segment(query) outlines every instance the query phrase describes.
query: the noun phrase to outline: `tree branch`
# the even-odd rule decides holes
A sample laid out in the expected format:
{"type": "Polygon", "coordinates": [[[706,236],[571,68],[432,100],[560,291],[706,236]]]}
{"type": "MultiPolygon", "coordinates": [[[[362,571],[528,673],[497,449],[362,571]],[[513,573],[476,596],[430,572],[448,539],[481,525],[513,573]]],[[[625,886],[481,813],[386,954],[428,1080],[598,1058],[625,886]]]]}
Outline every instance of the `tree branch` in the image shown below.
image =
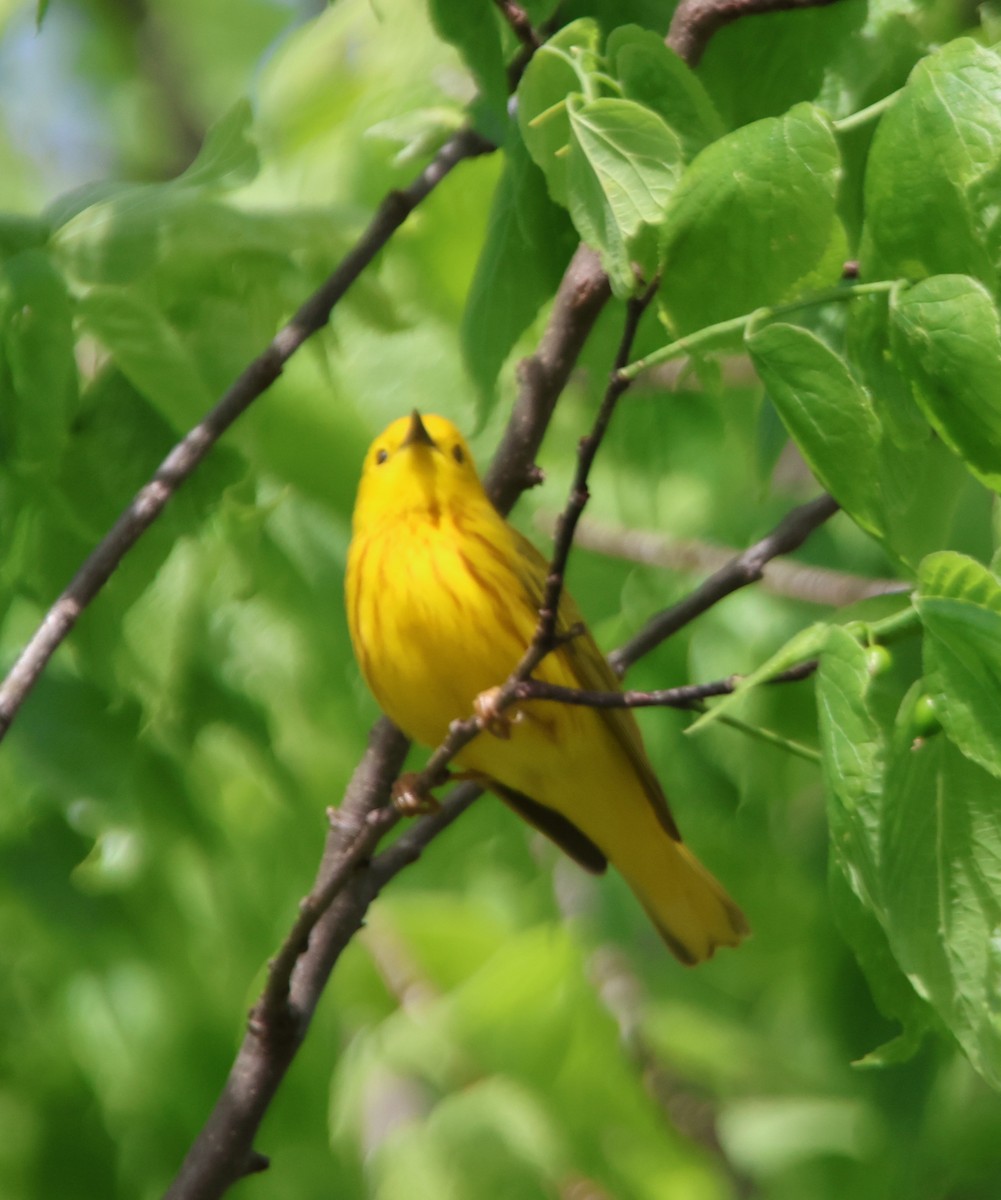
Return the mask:
{"type": "MultiPolygon", "coordinates": [[[[669,707],[683,709],[699,708],[704,700],[733,693],[744,678],[740,675],[734,675],[724,679],[700,684],[648,691],[626,690],[609,692],[572,688],[553,684],[532,678],[521,682],[515,690],[514,701],[545,700],[580,706],[606,709],[617,708],[669,707]]],[[[801,681],[814,673],[818,665],[816,660],[809,660],[795,666],[769,680],[768,683],[785,683],[801,681]]]]}
{"type": "Polygon", "coordinates": [[[619,374],[628,360],[641,317],[657,292],[659,276],[645,290],[642,295],[628,301],[626,324],[619,346],[608,385],[591,432],[579,442],[577,466],[566,507],[556,522],[554,544],[538,628],[534,642],[548,648],[553,641],[566,566],[577,525],[589,498],[588,476],[595,457],[607,430],[618,401],[630,384],[619,374]]]}
{"type": "Polygon", "coordinates": [[[837,0],[681,0],[672,18],[667,44],[692,67],[698,64],[710,40],[719,29],[745,16],[762,15],[789,10],[822,7],[837,2],[837,0]]]}
{"type": "Polygon", "coordinates": [[[176,445],[84,563],[62,595],[56,600],[0,687],[0,737],[1,741],[50,658],[72,629],[84,608],[95,598],[131,548],[163,510],[178,488],[193,472],[229,426],[280,376],[286,362],[305,340],[325,326],[335,305],[412,211],[460,161],[492,151],[495,147],[469,127],[451,137],[430,163],[407,188],[389,193],[361,238],[319,290],[310,297],[258,358],[245,369],[215,407],[176,445]]]}
{"type": "Polygon", "coordinates": [[[557,401],[597,319],[611,295],[610,284],[594,251],[581,243],[569,264],[556,295],[552,311],[536,353],[518,364],[519,392],[515,406],[485,478],[486,491],[500,512],[506,515],[522,491],[541,482],[534,462],[557,401]]]}
{"type": "Polygon", "coordinates": [[[612,667],[621,676],[639,658],[731,593],[761,579],[765,564],[778,555],[788,553],[799,547],[812,532],[838,511],[839,506],[831,496],[825,494],[793,510],[764,538],[709,577],[692,593],[677,604],[654,616],[634,638],[608,657],[612,667]]]}
{"type": "Polygon", "coordinates": [[[532,53],[542,44],[542,40],[532,25],[526,10],[514,0],[493,0],[502,16],[526,50],[532,53]]]}

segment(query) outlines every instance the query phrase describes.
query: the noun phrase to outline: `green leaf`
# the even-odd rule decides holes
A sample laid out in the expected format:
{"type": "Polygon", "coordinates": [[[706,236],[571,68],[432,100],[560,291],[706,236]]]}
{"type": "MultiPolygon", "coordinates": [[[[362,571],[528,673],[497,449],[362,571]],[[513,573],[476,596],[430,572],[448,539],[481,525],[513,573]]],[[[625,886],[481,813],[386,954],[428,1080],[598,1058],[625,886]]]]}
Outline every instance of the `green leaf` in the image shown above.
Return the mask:
{"type": "Polygon", "coordinates": [[[777,323],[752,331],[746,342],[757,371],[783,421],[814,473],[855,521],[904,562],[914,566],[928,552],[943,545],[958,498],[962,468],[925,425],[923,442],[914,441],[902,448],[895,439],[896,426],[882,404],[877,406],[866,389],[856,380],[845,361],[814,334],[798,326],[777,323]]]}
{"type": "Polygon", "coordinates": [[[494,195],[488,227],[463,315],[461,334],[465,363],[484,400],[492,394],[498,372],[520,335],[534,319],[541,305],[553,294],[577,241],[565,213],[550,200],[542,173],[528,155],[520,136],[513,132],[506,149],[505,168],[494,195]]]}
{"type": "Polygon", "coordinates": [[[620,83],[625,97],[639,103],[659,115],[681,140],[684,160],[689,161],[710,143],[723,136],[725,128],[699,78],[666,44],[658,33],[635,25],[623,25],[613,30],[608,39],[605,52],[611,72],[620,83]]]}
{"type": "Polygon", "coordinates": [[[996,777],[1001,779],[1001,663],[1001,583],[987,568],[967,557],[952,553],[942,553],[929,556],[921,565],[916,605],[925,630],[924,651],[925,685],[935,704],[935,709],[947,733],[965,754],[996,777]]]}
{"type": "Polygon", "coordinates": [[[64,279],[43,250],[25,250],[0,266],[0,297],[5,293],[5,313],[0,330],[0,356],[5,360],[10,379],[10,392],[0,409],[0,427],[4,430],[11,460],[21,472],[52,472],[62,456],[68,440],[69,423],[78,390],[72,322],[73,314],[64,279]]]}
{"type": "Polygon", "coordinates": [[[896,445],[903,449],[911,449],[926,444],[929,436],[928,422],[914,401],[909,380],[899,367],[891,347],[891,326],[889,318],[889,297],[885,295],[862,297],[848,306],[845,343],[845,353],[854,373],[865,385],[870,395],[879,396],[879,417],[886,431],[896,445]]]}
{"type": "Polygon", "coordinates": [[[681,173],[681,143],[660,117],[631,100],[607,98],[584,102],[575,97],[567,103],[571,132],[568,172],[570,214],[582,238],[599,252],[617,295],[624,296],[635,291],[635,279],[631,264],[644,226],[656,227],[663,219],[668,201],[681,173]]]}
{"type": "Polygon", "coordinates": [[[0,215],[0,257],[7,257],[29,249],[45,247],[50,233],[50,223],[42,217],[35,218],[16,214],[4,213],[0,215]]]}
{"type": "Polygon", "coordinates": [[[831,626],[821,655],[817,678],[819,726],[833,856],[853,891],[870,909],[879,910],[879,827],[885,759],[884,739],[880,728],[865,702],[871,681],[864,647],[845,630],[831,626]]]}
{"type": "Polygon", "coordinates": [[[597,72],[597,54],[601,31],[591,18],[581,18],[564,27],[534,54],[520,82],[517,94],[519,127],[530,155],[543,172],[552,198],[564,207],[569,207],[567,179],[567,157],[570,141],[570,123],[566,104],[568,96],[584,92],[585,82],[597,72]]]}
{"type": "MultiPolygon", "coordinates": [[[[917,686],[902,704],[892,736],[887,736],[868,705],[869,680],[863,648],[841,630],[832,630],[818,673],[818,703],[834,858],[853,892],[880,921],[894,958],[920,996],[929,1001],[976,1067],[995,1087],[1001,1086],[1001,1018],[995,1000],[1001,977],[1001,808],[997,781],[962,754],[947,736],[914,740],[908,718],[917,686]]],[[[883,972],[886,988],[894,987],[892,976],[870,952],[868,969],[883,972]]],[[[985,584],[969,578],[956,589],[981,594],[985,584]]],[[[929,566],[931,576],[950,575],[950,563],[941,561],[929,566]]],[[[910,1036],[918,1034],[924,1021],[919,1011],[911,1011],[910,1036]]],[[[868,951],[878,950],[878,941],[866,933],[868,951]]],[[[907,1026],[901,1052],[909,1049],[907,1026]]]]}
{"type": "Polygon", "coordinates": [[[494,114],[504,114],[507,100],[507,82],[498,13],[493,0],[429,0],[429,11],[436,30],[442,38],[455,46],[476,80],[483,97],[494,114]]]}
{"type": "Polygon", "coordinates": [[[767,682],[791,667],[806,661],[817,655],[825,647],[830,626],[825,623],[816,623],[801,630],[760,666],[740,680],[733,692],[724,696],[689,725],[686,732],[693,733],[701,730],[734,707],[753,688],[767,682]]]}
{"type": "MultiPolygon", "coordinates": [[[[209,258],[257,248],[265,242],[278,253],[277,227],[280,221],[271,214],[225,206],[223,194],[253,182],[259,170],[257,149],[252,137],[252,114],[248,102],[240,102],[210,129],[196,159],[180,177],[160,184],[88,184],[53,202],[48,214],[54,229],[52,247],[66,271],[82,281],[109,284],[126,284],[172,259],[180,270],[191,270],[191,260],[169,241],[171,237],[191,247],[201,241],[209,258]]],[[[283,214],[283,224],[304,219],[298,212],[295,218],[283,214]]],[[[287,259],[290,247],[287,235],[283,253],[287,259]]]]}
{"type": "Polygon", "coordinates": [[[913,743],[903,721],[898,727],[887,776],[881,849],[884,866],[882,885],[886,925],[894,955],[920,995],[929,1000],[979,1073],[994,1087],[1001,1089],[1001,917],[1001,790],[997,780],[962,754],[949,737],[941,736],[913,743]]]}
{"type": "Polygon", "coordinates": [[[500,36],[500,28],[497,6],[490,0],[430,0],[428,7],[434,27],[443,38],[458,50],[479,86],[480,94],[494,116],[503,115],[508,103],[508,77],[504,65],[504,51],[500,36]]]}
{"type": "Polygon", "coordinates": [[[894,295],[891,307],[891,343],[902,368],[910,380],[913,396],[938,434],[980,480],[995,491],[1001,491],[1001,319],[990,295],[980,282],[962,275],[941,275],[932,277],[894,295]]]}
{"type": "Polygon", "coordinates": [[[177,184],[192,187],[220,187],[235,188],[251,182],[257,175],[259,164],[256,146],[252,137],[253,114],[249,101],[241,99],[221,118],[210,127],[195,159],[177,180],[177,184]]]}
{"type": "MultiPolygon", "coordinates": [[[[422,1122],[412,1123],[376,1152],[374,1164],[379,1196],[386,1200],[434,1200],[445,1195],[474,1195],[488,1199],[514,1195],[529,1200],[546,1200],[558,1191],[559,1181],[567,1175],[568,1154],[553,1117],[533,1093],[501,1075],[473,1081],[469,1086],[440,1100],[422,1122]]],[[[405,1079],[383,1080],[383,1087],[394,1084],[401,1093],[414,1083],[405,1079]]]]}
{"type": "MultiPolygon", "coordinates": [[[[663,247],[665,261],[664,306],[675,330],[682,334],[787,298],[796,291],[797,282],[813,274],[830,246],[835,217],[835,200],[840,171],[837,147],[827,119],[809,105],[798,105],[782,118],[769,118],[744,127],[709,145],[688,167],[672,199],[664,228],[663,247]]],[[[840,270],[827,282],[836,283],[840,270]]]]}
{"type": "Polygon", "coordinates": [[[167,211],[187,202],[183,190],[162,185],[107,184],[87,186],[61,198],[48,210],[54,230],[51,242],[53,252],[68,274],[86,282],[124,284],[142,275],[154,266],[159,252],[158,232],[167,211]]]}
{"type": "Polygon", "coordinates": [[[134,290],[107,286],[93,288],[80,303],[79,310],[82,322],[107,349],[124,375],[177,428],[186,428],[202,418],[215,399],[193,357],[177,332],[160,311],[134,290]]]}
{"type": "Polygon", "coordinates": [[[756,368],[784,422],[817,478],[864,529],[878,536],[883,532],[877,463],[881,428],[870,398],[852,376],[845,362],[812,332],[797,326],[775,322],[751,333],[745,341],[756,368]]]}
{"type": "Polygon", "coordinates": [[[59,490],[64,496],[74,497],[73,516],[86,540],[95,543],[116,519],[124,504],[148,480],[170,442],[172,428],[119,371],[105,371],[86,389],[73,424],[72,454],[65,455],[59,479],[59,490]]]}
{"type": "Polygon", "coordinates": [[[577,146],[589,166],[616,223],[626,238],[634,237],[642,224],[655,225],[662,220],[667,202],[681,172],[681,156],[678,138],[660,117],[630,100],[605,98],[585,103],[574,101],[568,106],[573,137],[570,162],[574,161],[573,146],[577,146]]]}
{"type": "Polygon", "coordinates": [[[466,112],[457,107],[439,106],[414,109],[376,123],[365,132],[367,137],[397,145],[399,149],[393,159],[393,166],[402,166],[435,153],[459,130],[468,118],[466,112]]]}
{"type": "MultiPolygon", "coordinates": [[[[869,0],[866,6],[840,3],[785,12],[772,8],[764,15],[764,26],[755,21],[735,21],[716,31],[699,65],[699,75],[729,128],[783,113],[805,98],[828,100],[825,86],[837,78],[839,65],[854,86],[872,88],[871,73],[865,70],[867,57],[875,57],[882,67],[897,56],[897,47],[907,36],[898,30],[879,40],[867,29],[862,37],[858,36],[868,11],[871,20],[885,0],[869,0]]],[[[908,0],[904,0],[905,29],[917,18],[908,0]]],[[[893,83],[881,90],[873,90],[864,104],[892,90],[893,83]]],[[[914,56],[906,61],[909,68],[914,56]]]]}
{"type": "Polygon", "coordinates": [[[831,627],[816,676],[817,702],[831,848],[829,890],[836,922],[853,949],[882,1013],[903,1023],[901,1036],[867,1053],[858,1065],[873,1066],[910,1059],[930,1025],[930,1010],[902,973],[887,932],[881,885],[885,870],[881,832],[885,814],[884,784],[887,759],[887,739],[869,704],[870,677],[866,648],[841,628],[831,627]]]}
{"type": "Polygon", "coordinates": [[[900,98],[880,120],[869,155],[865,183],[865,218],[863,256],[872,273],[918,278],[939,273],[967,273],[984,280],[993,289],[998,281],[988,225],[995,205],[985,206],[979,194],[983,185],[1001,166],[1001,60],[995,52],[963,37],[917,64],[900,98]]]}
{"type": "Polygon", "coordinates": [[[833,915],[839,930],[852,949],[880,1012],[889,1019],[899,1021],[903,1027],[898,1035],[878,1045],[853,1062],[853,1067],[876,1068],[894,1065],[911,1060],[921,1047],[928,1033],[939,1026],[930,1007],[915,991],[894,957],[885,931],[872,909],[863,902],[853,889],[839,856],[832,852],[828,877],[829,896],[833,915]]]}

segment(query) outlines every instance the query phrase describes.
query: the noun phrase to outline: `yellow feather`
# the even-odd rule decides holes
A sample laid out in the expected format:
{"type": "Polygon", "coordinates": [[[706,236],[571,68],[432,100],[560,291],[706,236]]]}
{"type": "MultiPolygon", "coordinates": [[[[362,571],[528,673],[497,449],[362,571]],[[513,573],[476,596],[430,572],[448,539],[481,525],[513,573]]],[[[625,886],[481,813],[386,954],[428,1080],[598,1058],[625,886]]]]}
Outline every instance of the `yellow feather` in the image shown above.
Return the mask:
{"type": "MultiPolygon", "coordinates": [[[[432,747],[443,739],[452,720],[470,715],[477,695],[504,682],[533,638],[548,567],[539,553],[497,513],[482,488],[465,441],[449,420],[414,415],[394,422],[373,444],[366,457],[356,503],[346,585],[349,627],[361,671],[386,714],[414,739],[432,747]]],[[[748,931],[744,916],[715,879],[682,844],[663,793],[646,756],[637,723],[628,709],[597,709],[534,700],[521,705],[509,740],[481,732],[460,754],[458,762],[592,870],[609,861],[621,872],[673,952],[686,963],[708,958],[718,945],[736,945],[748,931]]],[[[535,673],[542,680],[573,687],[613,691],[619,683],[587,631],[548,656],[535,673]]],[[[576,606],[564,589],[557,626],[565,631],[581,620],[576,606]]]]}

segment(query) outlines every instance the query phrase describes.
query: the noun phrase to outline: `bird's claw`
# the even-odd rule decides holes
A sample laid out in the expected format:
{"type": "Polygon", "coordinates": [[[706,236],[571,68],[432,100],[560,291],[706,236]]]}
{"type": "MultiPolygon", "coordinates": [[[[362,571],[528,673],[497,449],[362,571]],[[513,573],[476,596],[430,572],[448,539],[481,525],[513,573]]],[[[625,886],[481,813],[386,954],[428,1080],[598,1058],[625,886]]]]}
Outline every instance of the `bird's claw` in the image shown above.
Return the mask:
{"type": "Polygon", "coordinates": [[[411,817],[436,812],[440,807],[439,801],[425,788],[417,772],[405,772],[394,782],[391,793],[392,804],[401,815],[411,817]]]}
{"type": "Polygon", "coordinates": [[[501,740],[510,740],[512,726],[522,718],[520,712],[509,715],[503,712],[499,705],[502,688],[494,687],[480,693],[474,700],[474,711],[483,729],[501,740]]]}

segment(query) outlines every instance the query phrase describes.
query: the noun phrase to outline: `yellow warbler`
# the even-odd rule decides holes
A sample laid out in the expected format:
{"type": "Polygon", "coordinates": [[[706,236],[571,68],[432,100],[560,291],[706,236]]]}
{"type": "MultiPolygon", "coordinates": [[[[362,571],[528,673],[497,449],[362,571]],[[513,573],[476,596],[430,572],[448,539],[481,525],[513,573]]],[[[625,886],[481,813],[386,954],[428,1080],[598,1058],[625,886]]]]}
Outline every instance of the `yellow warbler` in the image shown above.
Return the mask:
{"type": "MultiPolygon", "coordinates": [[[[493,507],[479,480],[466,443],[451,421],[415,413],[392,423],[373,444],[366,457],[356,502],[346,584],[348,618],[354,650],[364,677],[385,712],[409,736],[431,747],[442,741],[453,719],[470,715],[477,697],[505,681],[533,637],[548,570],[545,560],[493,507]]],[[[610,860],[627,881],[674,954],[687,964],[708,958],[718,945],[736,945],[747,932],[746,919],[721,886],[684,846],[643,747],[634,715],[627,709],[598,709],[530,700],[518,705],[506,740],[482,731],[458,755],[459,764],[587,869],[600,873],[610,860]]],[[[614,690],[618,681],[586,630],[548,655],[535,673],[540,680],[578,688],[614,690]]],[[[576,605],[564,590],[559,611],[558,628],[566,632],[581,620],[576,605]]]]}

